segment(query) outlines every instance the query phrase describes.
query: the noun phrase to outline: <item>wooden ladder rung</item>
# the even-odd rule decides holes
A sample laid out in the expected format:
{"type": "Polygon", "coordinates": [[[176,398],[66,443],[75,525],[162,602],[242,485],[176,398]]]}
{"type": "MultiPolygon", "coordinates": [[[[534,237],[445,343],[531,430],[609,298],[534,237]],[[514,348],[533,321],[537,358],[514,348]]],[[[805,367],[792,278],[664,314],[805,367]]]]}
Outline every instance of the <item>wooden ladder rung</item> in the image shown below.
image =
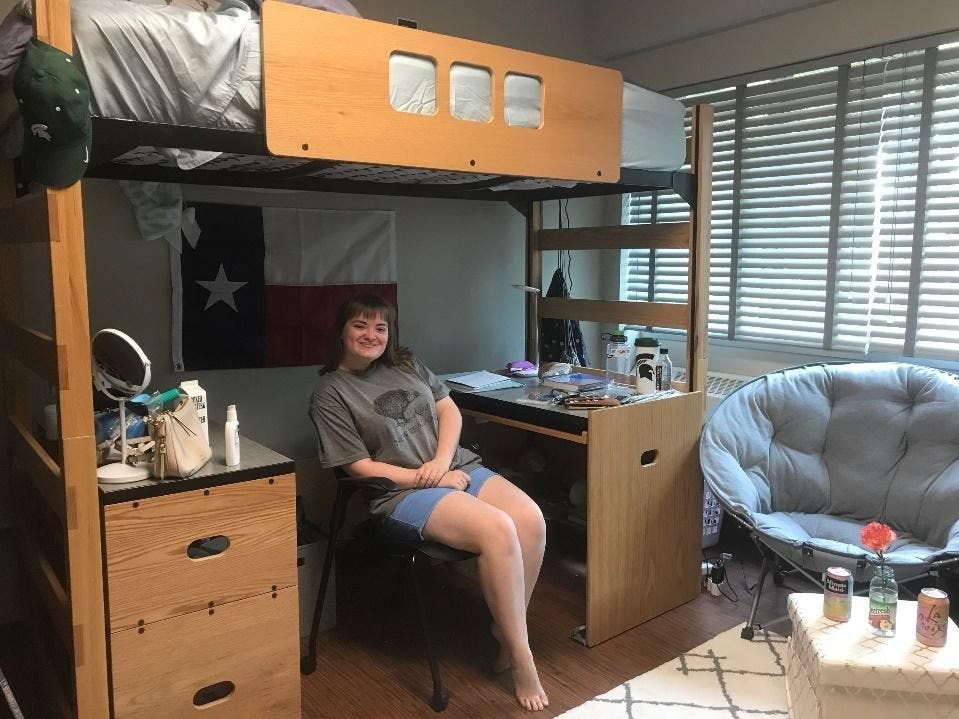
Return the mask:
{"type": "Polygon", "coordinates": [[[688,323],[688,305],[684,303],[664,303],[553,298],[541,297],[538,301],[538,313],[540,318],[575,320],[614,324],[625,324],[685,329],[688,323]]]}
{"type": "Polygon", "coordinates": [[[48,559],[37,546],[32,539],[25,535],[21,539],[25,548],[26,559],[25,566],[34,587],[41,600],[61,642],[66,646],[72,646],[72,613],[68,594],[48,559]]]}
{"type": "Polygon", "coordinates": [[[689,249],[690,222],[678,222],[676,223],[646,224],[540,230],[536,237],[537,249],[541,251],[562,250],[689,249]]]}
{"type": "Polygon", "coordinates": [[[51,653],[48,642],[35,639],[45,632],[49,635],[48,625],[39,625],[38,621],[39,609],[34,608],[28,611],[32,620],[27,624],[32,640],[29,647],[24,648],[25,662],[29,667],[39,693],[44,699],[44,716],[48,716],[52,719],[77,719],[77,710],[63,683],[64,665],[68,666],[72,659],[71,655],[59,649],[55,655],[51,653]]]}
{"type": "Polygon", "coordinates": [[[67,376],[66,357],[63,358],[64,366],[58,367],[57,349],[52,337],[37,330],[14,323],[4,317],[0,317],[0,336],[9,354],[19,361],[21,365],[52,385],[62,387],[61,377],[67,376]]]}
{"type": "Polygon", "coordinates": [[[47,452],[15,416],[8,414],[8,420],[14,431],[11,433],[12,447],[15,456],[22,464],[31,483],[38,494],[61,521],[65,521],[66,513],[66,496],[60,468],[47,452]]]}
{"type": "Polygon", "coordinates": [[[12,244],[25,244],[46,242],[50,240],[47,191],[39,191],[16,199],[11,202],[0,207],[0,219],[3,223],[4,230],[0,237],[0,242],[12,244]]]}

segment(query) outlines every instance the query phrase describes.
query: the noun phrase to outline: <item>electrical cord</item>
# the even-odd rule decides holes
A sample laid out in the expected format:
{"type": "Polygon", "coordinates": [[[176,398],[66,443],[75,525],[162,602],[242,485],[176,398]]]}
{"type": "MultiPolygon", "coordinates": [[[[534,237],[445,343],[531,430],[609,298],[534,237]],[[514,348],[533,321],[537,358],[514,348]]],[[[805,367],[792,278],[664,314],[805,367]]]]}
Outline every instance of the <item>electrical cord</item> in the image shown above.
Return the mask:
{"type": "MultiPolygon", "coordinates": [[[[738,592],[729,580],[730,578],[725,565],[732,560],[732,555],[724,552],[717,558],[709,558],[703,549],[702,553],[704,563],[709,567],[706,576],[706,589],[714,596],[722,596],[733,603],[737,603],[739,599],[738,592]]],[[[743,573],[744,587],[748,593],[752,590],[746,583],[742,559],[740,561],[741,569],[743,573]]]]}
{"type": "Polygon", "coordinates": [[[744,560],[741,559],[739,560],[742,577],[743,585],[745,590],[748,595],[752,595],[752,591],[755,589],[758,584],[758,580],[751,585],[753,586],[749,586],[745,573],[744,564],[744,560]]]}

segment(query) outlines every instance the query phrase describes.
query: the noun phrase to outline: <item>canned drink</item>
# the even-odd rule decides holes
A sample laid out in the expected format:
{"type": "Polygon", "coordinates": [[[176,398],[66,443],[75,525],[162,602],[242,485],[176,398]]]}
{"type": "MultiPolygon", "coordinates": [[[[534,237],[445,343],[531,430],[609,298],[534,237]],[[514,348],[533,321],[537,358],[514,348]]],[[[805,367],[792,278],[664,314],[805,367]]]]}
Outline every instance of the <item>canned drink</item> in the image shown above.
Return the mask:
{"type": "Polygon", "coordinates": [[[918,641],[928,646],[935,647],[942,647],[946,644],[949,612],[949,599],[947,593],[934,588],[925,588],[920,591],[917,600],[917,613],[916,636],[918,641]]]}
{"type": "Polygon", "coordinates": [[[823,614],[828,619],[839,622],[849,621],[851,617],[853,590],[853,581],[850,572],[842,567],[828,567],[823,576],[824,591],[823,614]]]}

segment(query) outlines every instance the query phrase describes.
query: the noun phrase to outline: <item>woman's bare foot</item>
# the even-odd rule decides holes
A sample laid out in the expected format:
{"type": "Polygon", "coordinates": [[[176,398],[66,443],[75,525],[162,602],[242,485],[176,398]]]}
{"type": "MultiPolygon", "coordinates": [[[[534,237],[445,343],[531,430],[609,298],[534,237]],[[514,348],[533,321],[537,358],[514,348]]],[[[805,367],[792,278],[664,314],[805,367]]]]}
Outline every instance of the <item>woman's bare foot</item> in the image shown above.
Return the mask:
{"type": "Polygon", "coordinates": [[[494,621],[490,626],[491,634],[498,644],[498,653],[496,658],[490,668],[491,673],[494,675],[500,674],[511,668],[511,663],[509,654],[503,641],[501,633],[497,624],[494,621]]]}
{"type": "Polygon", "coordinates": [[[514,682],[515,694],[519,704],[524,708],[531,711],[539,711],[550,704],[541,684],[533,660],[532,654],[527,651],[524,656],[512,658],[511,669],[514,682]]]}

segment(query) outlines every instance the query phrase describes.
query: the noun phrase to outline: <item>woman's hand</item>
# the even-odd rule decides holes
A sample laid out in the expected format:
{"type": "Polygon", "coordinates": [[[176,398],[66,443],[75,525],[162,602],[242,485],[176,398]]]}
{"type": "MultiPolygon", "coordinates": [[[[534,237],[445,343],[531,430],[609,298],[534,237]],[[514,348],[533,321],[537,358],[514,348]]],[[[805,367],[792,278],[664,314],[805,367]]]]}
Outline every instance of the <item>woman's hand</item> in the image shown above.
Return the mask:
{"type": "Polygon", "coordinates": [[[469,485],[469,475],[461,470],[449,470],[443,474],[437,486],[444,487],[450,487],[459,491],[465,491],[469,485]]]}
{"type": "Polygon", "coordinates": [[[424,463],[415,472],[416,486],[421,488],[437,486],[444,474],[448,472],[450,466],[449,462],[444,463],[435,458],[434,459],[424,463]]]}

